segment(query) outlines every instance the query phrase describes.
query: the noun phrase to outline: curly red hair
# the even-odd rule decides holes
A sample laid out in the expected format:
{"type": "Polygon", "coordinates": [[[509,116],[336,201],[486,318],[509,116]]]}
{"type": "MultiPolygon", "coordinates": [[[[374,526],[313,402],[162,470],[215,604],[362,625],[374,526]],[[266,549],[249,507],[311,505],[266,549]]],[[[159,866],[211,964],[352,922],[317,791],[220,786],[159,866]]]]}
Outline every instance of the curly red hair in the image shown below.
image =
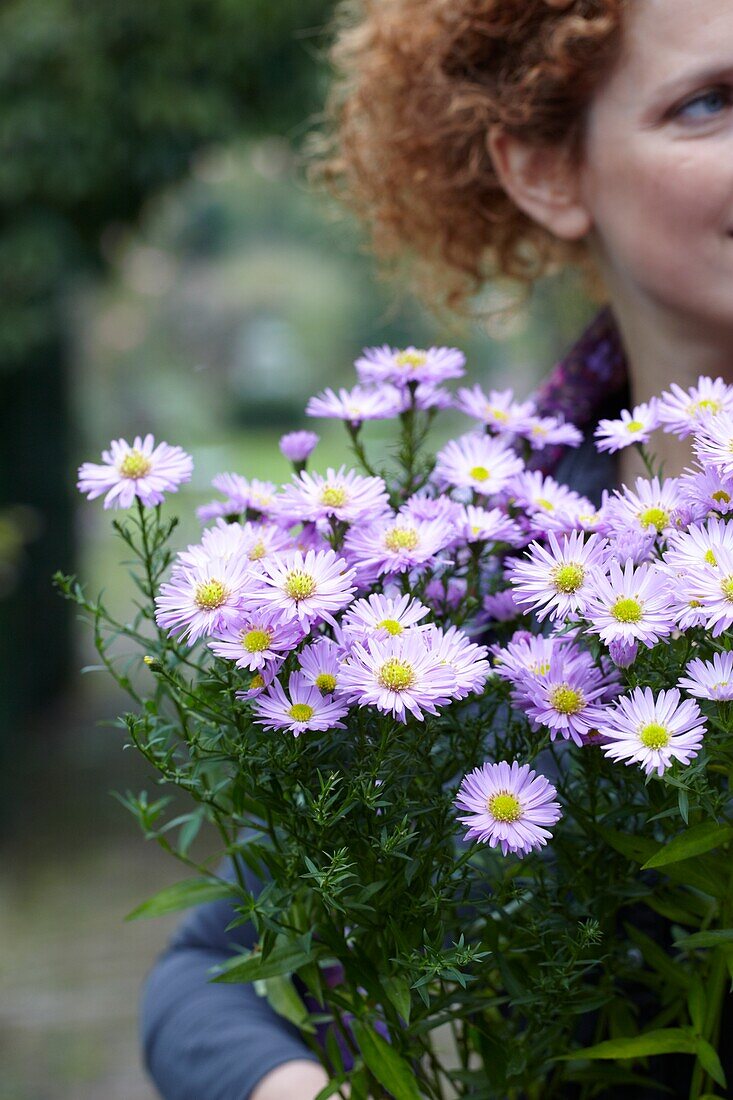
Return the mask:
{"type": "Polygon", "coordinates": [[[584,114],[593,93],[619,53],[624,0],[345,0],[338,10],[331,59],[337,73],[326,108],[327,124],[317,151],[315,173],[368,225],[372,250],[390,268],[405,260],[411,264],[418,291],[458,311],[489,277],[504,275],[526,284],[560,264],[582,261],[584,249],[559,242],[518,209],[500,186],[488,148],[489,128],[497,124],[531,143],[566,143],[574,156],[581,152],[584,114]]]}

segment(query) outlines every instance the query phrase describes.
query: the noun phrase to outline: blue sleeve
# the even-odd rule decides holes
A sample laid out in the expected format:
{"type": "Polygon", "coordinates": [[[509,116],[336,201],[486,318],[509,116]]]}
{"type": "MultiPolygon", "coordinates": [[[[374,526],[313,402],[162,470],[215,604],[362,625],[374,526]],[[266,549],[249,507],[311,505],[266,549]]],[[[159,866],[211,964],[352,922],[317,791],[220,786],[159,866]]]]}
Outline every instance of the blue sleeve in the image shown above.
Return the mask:
{"type": "MultiPolygon", "coordinates": [[[[264,997],[257,995],[252,984],[211,984],[211,968],[225,961],[239,947],[253,947],[256,933],[251,921],[225,932],[236,914],[229,901],[214,901],[191,910],[176,929],[168,945],[147,976],[142,993],[141,1010],[141,1038],[145,1065],[164,1100],[247,1100],[258,1081],[277,1066],[293,1059],[317,1060],[293,1026],[274,1012],[264,997]]],[[[248,868],[242,867],[248,890],[257,895],[263,885],[248,868]]],[[[234,870],[230,860],[219,873],[233,879],[234,870]]]]}

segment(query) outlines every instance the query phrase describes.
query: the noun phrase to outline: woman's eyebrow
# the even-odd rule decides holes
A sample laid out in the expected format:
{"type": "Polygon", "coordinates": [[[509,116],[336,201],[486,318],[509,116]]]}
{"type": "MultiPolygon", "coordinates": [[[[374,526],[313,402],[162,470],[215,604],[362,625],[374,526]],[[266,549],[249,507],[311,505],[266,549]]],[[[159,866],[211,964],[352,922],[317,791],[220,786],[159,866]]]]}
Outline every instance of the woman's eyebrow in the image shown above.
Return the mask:
{"type": "Polygon", "coordinates": [[[733,56],[728,63],[709,64],[698,69],[691,69],[684,73],[678,75],[655,88],[653,93],[655,98],[664,99],[683,92],[687,89],[733,77],[733,56]]]}

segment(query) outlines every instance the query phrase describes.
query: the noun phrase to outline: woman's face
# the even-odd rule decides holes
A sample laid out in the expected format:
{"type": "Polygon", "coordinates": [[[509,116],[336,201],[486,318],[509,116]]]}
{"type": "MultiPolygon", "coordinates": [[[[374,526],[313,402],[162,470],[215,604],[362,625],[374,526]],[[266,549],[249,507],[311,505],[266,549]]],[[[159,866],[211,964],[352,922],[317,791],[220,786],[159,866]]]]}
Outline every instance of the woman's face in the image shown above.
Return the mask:
{"type": "Polygon", "coordinates": [[[625,21],[623,54],[590,105],[583,157],[578,179],[581,200],[592,224],[589,238],[612,292],[643,296],[654,304],[693,316],[709,326],[733,327],[733,0],[631,0],[625,21]]]}

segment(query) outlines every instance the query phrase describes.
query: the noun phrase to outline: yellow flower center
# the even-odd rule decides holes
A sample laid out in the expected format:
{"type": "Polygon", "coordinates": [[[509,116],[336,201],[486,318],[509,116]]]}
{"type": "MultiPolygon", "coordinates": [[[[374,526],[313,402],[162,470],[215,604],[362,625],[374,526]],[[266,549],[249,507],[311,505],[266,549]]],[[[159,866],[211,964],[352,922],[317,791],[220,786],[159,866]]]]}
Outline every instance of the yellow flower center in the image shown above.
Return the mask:
{"type": "Polygon", "coordinates": [[[530,671],[534,672],[536,675],[545,676],[549,671],[550,665],[550,661],[536,661],[529,664],[530,671]]]}
{"type": "Polygon", "coordinates": [[[632,420],[627,423],[626,427],[629,432],[638,432],[644,429],[645,426],[644,423],[638,420],[632,420]]]}
{"type": "Polygon", "coordinates": [[[704,561],[712,566],[717,566],[717,561],[714,553],[712,549],[709,549],[706,553],[704,557],[704,561]]]}
{"type": "Polygon", "coordinates": [[[207,582],[202,583],[197,586],[194,598],[195,603],[201,610],[212,610],[221,606],[225,601],[227,597],[227,590],[223,583],[217,579],[212,579],[207,582]]]}
{"type": "Polygon", "coordinates": [[[585,701],[583,694],[580,690],[571,688],[567,683],[563,683],[553,688],[549,693],[549,700],[551,707],[559,713],[564,714],[574,714],[579,712],[583,708],[585,701]]]}
{"type": "Polygon", "coordinates": [[[535,503],[539,507],[549,512],[554,511],[554,504],[546,498],[538,498],[535,503]]]}
{"type": "Polygon", "coordinates": [[[249,690],[259,690],[265,687],[265,683],[264,678],[262,674],[258,673],[252,677],[250,683],[249,690]]]}
{"type": "Polygon", "coordinates": [[[725,491],[721,489],[716,491],[712,494],[712,499],[719,503],[730,503],[731,498],[730,494],[725,491]]]}
{"type": "Polygon", "coordinates": [[[321,493],[321,503],[329,507],[341,507],[347,502],[347,496],[346,492],[343,488],[335,486],[325,486],[321,493]]]}
{"type": "Polygon", "coordinates": [[[533,425],[531,428],[531,432],[534,436],[542,438],[547,435],[547,430],[544,426],[540,425],[533,425]]]}
{"type": "Polygon", "coordinates": [[[419,545],[419,537],[415,528],[411,527],[394,527],[386,533],[384,541],[386,548],[394,552],[401,550],[413,550],[419,545]]]}
{"type": "Polygon", "coordinates": [[[481,482],[488,480],[491,475],[490,470],[483,466],[477,465],[470,469],[469,474],[475,480],[481,482]]]}
{"type": "Polygon", "coordinates": [[[733,602],[733,576],[729,576],[721,581],[721,588],[724,598],[729,602],[733,602]]]}
{"type": "Polygon", "coordinates": [[[152,463],[138,449],[132,449],[125,457],[119,465],[118,470],[121,476],[131,479],[137,479],[146,476],[152,467],[152,463]]]}
{"type": "Polygon", "coordinates": [[[610,610],[611,615],[618,621],[622,623],[638,623],[641,619],[643,615],[643,605],[637,600],[630,597],[619,598],[611,607],[610,610]]]}
{"type": "Polygon", "coordinates": [[[638,519],[642,526],[653,526],[659,532],[669,525],[670,519],[669,513],[664,510],[661,507],[655,506],[638,513],[638,519]]]}
{"type": "Polygon", "coordinates": [[[336,677],[334,675],[327,673],[322,673],[317,675],[315,682],[315,686],[319,689],[322,694],[326,694],[331,693],[335,690],[337,683],[336,677]]]}
{"type": "Polygon", "coordinates": [[[296,722],[306,722],[310,720],[314,713],[314,708],[304,703],[298,703],[291,705],[287,713],[296,722]]]}
{"type": "Polygon", "coordinates": [[[413,370],[425,365],[427,359],[426,352],[419,350],[405,351],[398,353],[395,357],[395,364],[400,367],[413,370]]]}
{"type": "Polygon", "coordinates": [[[389,690],[398,692],[408,689],[414,683],[415,677],[414,669],[408,662],[395,658],[390,658],[380,668],[378,678],[381,686],[389,690]]]}
{"type": "Polygon", "coordinates": [[[487,802],[487,808],[495,820],[505,823],[510,823],[514,822],[521,816],[522,808],[520,803],[516,796],[508,792],[498,792],[490,797],[487,802]]]}
{"type": "Polygon", "coordinates": [[[245,650],[251,653],[260,652],[268,648],[272,640],[274,631],[267,629],[253,629],[248,632],[244,632],[242,636],[242,644],[245,650]]]}
{"type": "Polygon", "coordinates": [[[290,571],[286,576],[284,584],[284,590],[287,595],[296,602],[308,598],[314,594],[316,590],[316,581],[312,575],[302,570],[295,569],[290,571]]]}
{"type": "Polygon", "coordinates": [[[702,399],[696,402],[691,403],[688,408],[689,412],[694,415],[696,413],[706,411],[717,413],[721,411],[721,406],[720,402],[714,399],[709,398],[707,399],[702,399]]]}
{"type": "Polygon", "coordinates": [[[502,423],[508,422],[509,418],[508,414],[503,410],[494,406],[487,406],[487,414],[491,416],[496,420],[502,423]]]}
{"type": "Polygon", "coordinates": [[[390,635],[400,635],[403,631],[403,627],[396,619],[382,619],[377,625],[377,627],[387,630],[390,635]]]}
{"type": "Polygon", "coordinates": [[[552,581],[557,592],[561,592],[565,594],[571,594],[576,592],[580,588],[584,581],[585,577],[585,568],[579,563],[568,563],[564,565],[555,567],[552,572],[552,581]]]}
{"type": "Polygon", "coordinates": [[[656,750],[664,747],[669,744],[670,738],[668,731],[661,725],[657,723],[651,723],[639,729],[639,737],[643,745],[648,748],[656,750]]]}
{"type": "Polygon", "coordinates": [[[248,558],[253,561],[262,559],[266,554],[266,547],[263,541],[259,539],[250,549],[248,553],[248,558]]]}

